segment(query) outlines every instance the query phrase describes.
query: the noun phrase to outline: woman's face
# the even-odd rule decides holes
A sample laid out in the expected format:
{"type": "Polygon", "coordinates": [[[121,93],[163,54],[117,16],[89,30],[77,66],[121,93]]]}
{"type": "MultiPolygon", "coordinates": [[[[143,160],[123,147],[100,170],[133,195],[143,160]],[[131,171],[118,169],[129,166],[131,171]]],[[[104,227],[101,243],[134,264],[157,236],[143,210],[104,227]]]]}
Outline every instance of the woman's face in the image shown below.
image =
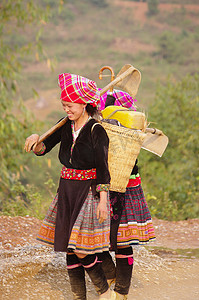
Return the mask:
{"type": "Polygon", "coordinates": [[[62,106],[64,110],[67,114],[69,119],[73,121],[75,121],[77,120],[82,116],[86,106],[86,104],[74,103],[69,102],[65,101],[61,101],[62,105],[62,106]]]}

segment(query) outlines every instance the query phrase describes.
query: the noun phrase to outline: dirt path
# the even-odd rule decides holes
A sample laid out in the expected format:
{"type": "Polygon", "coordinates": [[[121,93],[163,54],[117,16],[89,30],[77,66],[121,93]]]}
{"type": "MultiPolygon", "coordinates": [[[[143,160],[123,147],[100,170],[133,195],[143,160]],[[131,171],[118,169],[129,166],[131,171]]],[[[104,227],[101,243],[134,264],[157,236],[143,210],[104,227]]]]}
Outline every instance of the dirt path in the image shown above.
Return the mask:
{"type": "MultiPolygon", "coordinates": [[[[199,219],[192,220],[172,222],[155,219],[153,221],[155,227],[157,239],[147,247],[137,247],[134,251],[135,264],[129,296],[128,300],[158,300],[165,299],[178,300],[199,299],[199,274],[198,270],[199,266],[199,219]]],[[[0,270],[1,280],[0,291],[1,299],[18,300],[23,300],[28,299],[35,300],[46,299],[59,300],[72,299],[65,262],[65,255],[61,253],[55,253],[51,248],[40,245],[35,240],[35,235],[39,227],[41,222],[35,218],[27,217],[17,217],[13,218],[2,216],[0,218],[0,234],[1,238],[0,255],[0,270]]],[[[88,296],[88,300],[98,300],[97,294],[88,278],[87,277],[88,296]]]]}

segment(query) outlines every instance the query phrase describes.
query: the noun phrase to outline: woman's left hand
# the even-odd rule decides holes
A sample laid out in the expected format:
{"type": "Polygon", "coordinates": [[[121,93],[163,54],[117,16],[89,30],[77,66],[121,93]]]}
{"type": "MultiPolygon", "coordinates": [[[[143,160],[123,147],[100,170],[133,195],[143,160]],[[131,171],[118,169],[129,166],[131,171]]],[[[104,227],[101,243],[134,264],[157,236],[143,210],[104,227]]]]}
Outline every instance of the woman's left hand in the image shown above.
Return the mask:
{"type": "Polygon", "coordinates": [[[108,214],[107,207],[106,203],[102,202],[101,201],[98,205],[97,210],[97,219],[98,219],[100,224],[105,220],[107,219],[108,214]]]}
{"type": "Polygon", "coordinates": [[[97,219],[98,219],[100,224],[105,220],[106,220],[108,216],[107,201],[107,192],[103,191],[101,192],[100,193],[100,201],[97,207],[97,219]]]}

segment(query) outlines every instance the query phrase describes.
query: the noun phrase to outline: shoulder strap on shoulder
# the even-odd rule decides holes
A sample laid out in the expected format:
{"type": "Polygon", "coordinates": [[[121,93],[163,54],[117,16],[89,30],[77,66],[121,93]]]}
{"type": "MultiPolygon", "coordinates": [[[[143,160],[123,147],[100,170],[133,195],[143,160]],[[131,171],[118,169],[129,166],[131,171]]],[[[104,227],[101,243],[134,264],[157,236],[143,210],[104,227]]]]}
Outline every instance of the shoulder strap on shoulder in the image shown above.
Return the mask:
{"type": "Polygon", "coordinates": [[[94,128],[96,125],[100,125],[101,127],[100,123],[97,122],[93,124],[91,128],[91,133],[92,133],[94,128]]]}

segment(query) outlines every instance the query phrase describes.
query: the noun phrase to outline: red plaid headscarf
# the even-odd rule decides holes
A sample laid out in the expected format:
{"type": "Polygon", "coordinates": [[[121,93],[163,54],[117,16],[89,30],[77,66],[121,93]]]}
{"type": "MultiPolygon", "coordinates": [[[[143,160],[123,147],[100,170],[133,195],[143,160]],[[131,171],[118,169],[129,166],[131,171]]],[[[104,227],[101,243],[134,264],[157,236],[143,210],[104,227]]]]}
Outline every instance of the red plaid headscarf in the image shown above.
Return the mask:
{"type": "Polygon", "coordinates": [[[60,100],[61,98],[63,102],[64,101],[76,103],[85,103],[90,104],[94,107],[98,107],[98,106],[100,102],[100,95],[95,82],[88,79],[84,77],[78,75],[66,73],[63,73],[59,75],[58,83],[61,89],[61,95],[60,100]]]}

